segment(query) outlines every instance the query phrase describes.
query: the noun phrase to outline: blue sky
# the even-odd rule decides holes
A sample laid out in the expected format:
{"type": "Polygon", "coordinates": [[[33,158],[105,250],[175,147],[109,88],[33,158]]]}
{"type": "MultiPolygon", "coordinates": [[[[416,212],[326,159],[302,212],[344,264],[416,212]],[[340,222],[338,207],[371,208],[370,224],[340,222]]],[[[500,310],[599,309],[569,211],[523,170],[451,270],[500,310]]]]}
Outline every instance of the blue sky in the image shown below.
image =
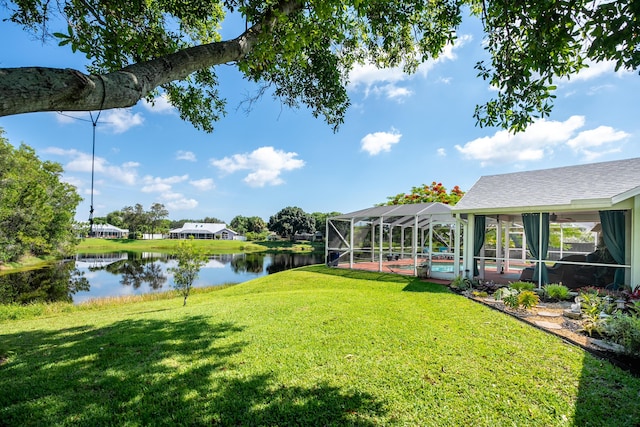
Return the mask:
{"type": "MultiPolygon", "coordinates": [[[[640,78],[637,73],[615,72],[612,63],[595,64],[570,80],[559,81],[555,107],[551,117],[514,136],[498,128],[478,128],[472,116],[476,104],[489,100],[496,92],[475,75],[474,64],[484,56],[480,23],[468,20],[460,27],[458,42],[439,59],[424,64],[415,75],[407,75],[398,70],[377,70],[364,66],[353,71],[349,88],[352,105],[338,133],[305,110],[291,110],[267,94],[247,113],[240,104],[258,88],[244,80],[232,65],[219,67],[220,93],[228,99],[227,116],[217,123],[212,134],[195,130],[160,99],[153,108],[143,102],[128,110],[103,111],[97,125],[94,205],[96,217],[140,202],[146,210],[155,202],[163,203],[170,212],[170,219],[216,217],[228,222],[236,215],[259,216],[266,220],[285,206],[297,206],[308,212],[353,211],[386,201],[387,196],[409,191],[414,186],[439,181],[448,189],[458,184],[466,192],[480,176],[627,158],[640,156],[640,78]]],[[[92,130],[89,113],[34,113],[0,118],[0,126],[14,146],[23,142],[34,148],[41,159],[59,162],[65,168],[64,180],[76,185],[84,200],[78,207],[76,219],[88,220],[90,206],[92,130]]],[[[0,23],[0,35],[6,42],[0,55],[0,67],[41,66],[83,69],[86,59],[52,43],[44,45],[8,22],[0,23]]],[[[223,30],[223,36],[232,37],[242,30],[231,22],[223,30]]]]}

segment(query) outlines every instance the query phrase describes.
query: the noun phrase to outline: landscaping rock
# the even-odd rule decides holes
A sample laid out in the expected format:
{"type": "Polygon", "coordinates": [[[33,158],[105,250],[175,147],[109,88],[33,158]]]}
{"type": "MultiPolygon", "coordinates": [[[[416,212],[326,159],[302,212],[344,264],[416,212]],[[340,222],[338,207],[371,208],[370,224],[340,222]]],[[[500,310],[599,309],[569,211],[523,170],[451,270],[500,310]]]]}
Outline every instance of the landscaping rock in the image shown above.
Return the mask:
{"type": "Polygon", "coordinates": [[[569,309],[565,310],[564,309],[563,315],[566,317],[571,318],[569,319],[580,320],[582,317],[582,313],[580,312],[576,312],[569,309]]]}
{"type": "Polygon", "coordinates": [[[622,353],[624,352],[624,348],[623,346],[613,342],[596,339],[592,339],[591,342],[596,345],[606,350],[612,351],[618,353],[622,353]]]}
{"type": "Polygon", "coordinates": [[[562,325],[555,323],[543,321],[536,321],[535,324],[546,329],[552,329],[557,330],[562,329],[562,325]]]}
{"type": "Polygon", "coordinates": [[[562,313],[556,312],[541,311],[537,313],[537,314],[542,317],[560,317],[562,313]]]}

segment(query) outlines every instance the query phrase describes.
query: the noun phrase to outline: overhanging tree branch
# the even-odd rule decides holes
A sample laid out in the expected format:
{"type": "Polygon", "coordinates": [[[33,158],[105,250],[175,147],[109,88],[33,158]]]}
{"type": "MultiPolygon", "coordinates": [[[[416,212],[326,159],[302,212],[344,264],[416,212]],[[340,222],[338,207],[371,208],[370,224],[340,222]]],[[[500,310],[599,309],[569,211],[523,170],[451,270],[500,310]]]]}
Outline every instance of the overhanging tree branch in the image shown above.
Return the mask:
{"type": "Polygon", "coordinates": [[[277,8],[278,13],[268,13],[262,22],[251,27],[236,39],[190,47],[159,58],[130,65],[118,71],[97,75],[89,75],[77,70],[39,67],[6,68],[0,70],[0,116],[5,116],[31,112],[54,111],[87,111],[131,107],[153,90],[165,84],[175,81],[183,80],[196,71],[222,64],[241,60],[253,47],[261,33],[270,30],[277,23],[279,15],[289,15],[302,9],[302,2],[294,1],[282,1],[277,8]]]}

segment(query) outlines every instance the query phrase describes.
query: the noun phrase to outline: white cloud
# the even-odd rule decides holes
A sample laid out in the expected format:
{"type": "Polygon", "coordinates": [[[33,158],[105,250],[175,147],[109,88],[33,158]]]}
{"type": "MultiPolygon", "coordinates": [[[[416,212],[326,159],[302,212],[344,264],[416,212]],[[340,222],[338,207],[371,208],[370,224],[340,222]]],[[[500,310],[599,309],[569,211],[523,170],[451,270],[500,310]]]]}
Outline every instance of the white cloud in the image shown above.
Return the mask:
{"type": "Polygon", "coordinates": [[[615,144],[631,136],[623,131],[618,131],[608,126],[599,126],[598,128],[581,132],[575,137],[569,140],[566,144],[570,147],[577,153],[581,155],[586,161],[592,161],[607,154],[613,153],[622,151],[620,144],[615,144]]]}
{"type": "Polygon", "coordinates": [[[194,162],[197,160],[195,154],[190,151],[186,151],[180,150],[176,152],[176,159],[179,160],[185,160],[194,162]]]}
{"type": "MultiPolygon", "coordinates": [[[[138,176],[136,168],[140,165],[136,162],[126,162],[119,166],[111,165],[106,159],[96,156],[93,163],[95,174],[101,174],[114,180],[122,182],[129,185],[134,185],[138,176]]],[[[65,172],[85,172],[90,173],[92,169],[92,158],[91,154],[78,151],[74,149],[67,150],[56,147],[51,147],[44,150],[48,153],[69,158],[71,159],[64,165],[65,172]]]]}
{"type": "Polygon", "coordinates": [[[144,108],[153,113],[159,113],[163,114],[176,112],[176,109],[169,102],[166,93],[164,93],[154,98],[152,103],[147,101],[146,99],[143,100],[142,105],[144,108]]]}
{"type": "Polygon", "coordinates": [[[116,109],[104,111],[98,121],[98,127],[99,129],[101,124],[105,126],[105,128],[116,134],[123,133],[135,126],[142,125],[144,121],[143,116],[139,113],[133,113],[131,109],[116,109]]]}
{"type": "Polygon", "coordinates": [[[592,130],[579,131],[585,124],[585,118],[581,116],[572,116],[564,122],[555,121],[539,120],[530,125],[524,132],[513,134],[505,130],[501,130],[490,136],[475,139],[461,146],[456,144],[455,148],[466,158],[479,161],[481,166],[503,162],[513,163],[540,160],[560,148],[570,148],[576,153],[581,155],[584,160],[590,160],[616,150],[611,148],[611,144],[626,138],[630,135],[606,126],[601,126],[592,130]]]}
{"type": "Polygon", "coordinates": [[[170,191],[163,192],[159,197],[161,201],[163,201],[168,210],[188,210],[196,208],[199,204],[197,200],[193,199],[186,198],[183,194],[175,192],[168,190],[170,191]]]}
{"type": "MultiPolygon", "coordinates": [[[[409,89],[399,86],[399,83],[414,78],[416,74],[426,79],[429,72],[438,64],[447,61],[454,61],[457,57],[455,51],[473,39],[470,35],[463,35],[458,38],[454,44],[447,45],[441,55],[436,59],[430,59],[420,64],[415,74],[411,75],[404,72],[402,65],[391,68],[379,69],[374,64],[355,65],[349,74],[349,90],[363,90],[365,97],[372,93],[401,102],[405,98],[414,94],[409,89]]],[[[441,82],[446,84],[450,81],[446,79],[441,79],[441,82]]]]}
{"type": "Polygon", "coordinates": [[[391,149],[392,145],[397,144],[402,136],[402,135],[396,132],[388,133],[390,132],[377,132],[369,134],[362,138],[361,143],[361,150],[368,152],[371,156],[379,154],[384,151],[388,153],[391,149]]]}
{"type": "Polygon", "coordinates": [[[600,61],[602,62],[587,61],[588,67],[581,70],[576,74],[572,76],[570,81],[584,81],[593,79],[598,77],[604,74],[615,73],[615,61],[600,61]]]}
{"type": "Polygon", "coordinates": [[[189,179],[187,174],[182,176],[174,176],[166,178],[155,177],[149,176],[145,176],[143,179],[144,186],[141,189],[142,192],[150,193],[151,192],[167,192],[172,189],[172,185],[183,182],[189,179]]]}
{"type": "Polygon", "coordinates": [[[265,146],[257,149],[250,153],[238,154],[220,159],[210,159],[211,164],[226,173],[231,173],[242,170],[247,170],[251,172],[243,179],[249,185],[253,187],[262,187],[266,185],[279,185],[284,182],[280,176],[283,171],[289,171],[301,168],[306,164],[303,160],[296,158],[298,154],[294,152],[285,152],[281,150],[277,150],[270,146],[265,146]]]}
{"type": "Polygon", "coordinates": [[[189,199],[181,195],[172,194],[172,197],[168,199],[166,205],[169,210],[188,210],[196,208],[198,205],[198,201],[194,199],[189,199]]]}
{"type": "Polygon", "coordinates": [[[413,94],[413,91],[403,87],[398,87],[394,85],[390,84],[380,88],[375,88],[375,91],[380,93],[384,95],[389,99],[393,100],[397,100],[398,102],[402,102],[406,98],[407,98],[413,94]]]}
{"type": "Polygon", "coordinates": [[[82,179],[76,177],[70,176],[63,176],[62,178],[61,176],[61,181],[65,182],[79,189],[83,186],[84,182],[82,179]]]}
{"type": "Polygon", "coordinates": [[[446,157],[447,153],[445,148],[438,148],[437,151],[437,155],[441,157],[446,157]]]}
{"type": "Polygon", "coordinates": [[[204,178],[206,179],[194,180],[190,181],[189,183],[198,189],[198,190],[205,191],[215,188],[213,180],[210,178],[204,178]]]}

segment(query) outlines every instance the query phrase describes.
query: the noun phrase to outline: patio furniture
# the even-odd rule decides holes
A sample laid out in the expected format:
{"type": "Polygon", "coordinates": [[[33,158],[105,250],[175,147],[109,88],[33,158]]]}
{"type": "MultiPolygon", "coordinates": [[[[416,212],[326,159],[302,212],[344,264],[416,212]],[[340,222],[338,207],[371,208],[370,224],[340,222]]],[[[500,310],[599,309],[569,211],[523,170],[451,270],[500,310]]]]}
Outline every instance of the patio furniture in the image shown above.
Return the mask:
{"type": "MultiPolygon", "coordinates": [[[[563,264],[562,261],[571,262],[586,262],[586,255],[570,255],[562,258],[551,267],[547,268],[549,283],[561,283],[571,289],[587,285],[578,280],[576,276],[578,271],[582,266],[575,264],[563,264]]],[[[534,267],[526,267],[522,272],[519,281],[537,282],[537,277],[533,277],[534,273],[534,267]]]]}

